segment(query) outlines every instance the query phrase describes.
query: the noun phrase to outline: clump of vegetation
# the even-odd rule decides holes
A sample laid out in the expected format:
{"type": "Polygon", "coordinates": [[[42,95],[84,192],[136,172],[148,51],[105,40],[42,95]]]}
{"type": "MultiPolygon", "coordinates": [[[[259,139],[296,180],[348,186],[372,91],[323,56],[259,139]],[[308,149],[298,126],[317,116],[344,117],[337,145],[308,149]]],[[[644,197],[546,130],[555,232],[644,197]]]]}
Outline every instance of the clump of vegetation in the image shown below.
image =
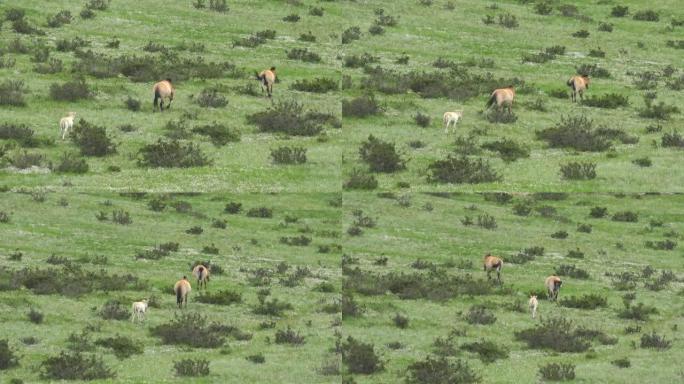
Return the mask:
{"type": "Polygon", "coordinates": [[[573,278],[580,279],[587,279],[590,277],[587,271],[577,267],[575,265],[561,264],[555,268],[555,274],[559,276],[569,276],[573,278]]]}
{"type": "Polygon", "coordinates": [[[155,143],[146,145],[139,150],[138,166],[145,168],[172,168],[176,167],[180,168],[197,167],[209,165],[211,162],[204,154],[198,145],[191,143],[183,144],[177,140],[165,141],[160,139],[155,143]]]}
{"type": "Polygon", "coordinates": [[[582,333],[580,329],[576,328],[572,322],[564,318],[549,318],[542,321],[541,324],[533,328],[515,332],[516,339],[526,342],[529,347],[535,349],[550,349],[559,352],[584,352],[591,346],[582,333]]]}
{"type": "Polygon", "coordinates": [[[567,381],[575,379],[575,365],[570,363],[549,363],[539,368],[539,374],[544,380],[555,381],[567,381]]]}
{"type": "Polygon", "coordinates": [[[477,353],[481,361],[487,364],[492,363],[500,359],[506,359],[509,355],[509,351],[505,348],[494,342],[485,340],[481,340],[476,342],[462,344],[460,348],[469,352],[477,353]]]}
{"type": "Polygon", "coordinates": [[[457,156],[448,155],[446,159],[442,160],[437,160],[428,166],[428,175],[427,177],[429,182],[451,183],[472,183],[470,184],[500,181],[501,177],[496,171],[492,169],[488,161],[480,158],[472,160],[465,156],[457,156]]]}
{"type": "Polygon", "coordinates": [[[208,304],[221,305],[230,305],[242,302],[242,297],[240,293],[230,291],[226,290],[222,290],[211,293],[203,292],[198,295],[196,299],[199,302],[208,304]]]}
{"type": "Polygon", "coordinates": [[[127,320],[130,316],[129,309],[125,306],[118,300],[108,300],[102,307],[99,312],[99,314],[103,319],[108,320],[127,320]]]}
{"type": "Polygon", "coordinates": [[[81,118],[73,128],[73,132],[70,139],[78,146],[82,155],[100,157],[115,153],[116,153],[116,145],[107,134],[106,128],[90,123],[81,118]]]}
{"type": "Polygon", "coordinates": [[[405,162],[396,151],[394,143],[386,142],[370,135],[366,141],[362,143],[359,152],[361,159],[369,165],[371,171],[376,172],[381,172],[390,173],[405,169],[405,162]]]}
{"type": "Polygon", "coordinates": [[[0,371],[9,369],[15,367],[19,365],[19,357],[15,353],[14,349],[10,347],[7,339],[2,339],[0,342],[0,371]]]}
{"type": "Polygon", "coordinates": [[[192,132],[209,137],[212,143],[213,144],[218,147],[225,145],[231,142],[239,142],[241,138],[241,134],[239,130],[230,128],[223,124],[215,122],[211,124],[197,126],[192,129],[192,132]]]}
{"type": "Polygon", "coordinates": [[[140,343],[135,341],[129,337],[116,334],[116,336],[96,340],[94,345],[97,345],[112,349],[117,358],[122,359],[130,357],[136,354],[142,354],[144,351],[144,346],[140,343]]]}
{"type": "Polygon", "coordinates": [[[294,48],[287,52],[287,58],[293,60],[297,60],[310,63],[318,63],[321,61],[321,57],[316,53],[308,50],[308,48],[294,48]]]}
{"type": "Polygon", "coordinates": [[[305,343],[305,337],[301,335],[297,332],[293,330],[289,326],[284,330],[280,330],[276,331],[275,338],[275,343],[280,344],[301,345],[305,343]]]}
{"type": "Polygon", "coordinates": [[[622,212],[617,212],[611,217],[612,221],[627,222],[638,222],[638,214],[634,212],[630,211],[620,211],[622,212]]]}
{"type": "Polygon", "coordinates": [[[587,106],[610,109],[614,109],[620,107],[626,107],[629,105],[628,101],[628,97],[626,97],[616,93],[612,93],[597,97],[590,97],[583,100],[582,104],[587,106]]]}
{"type": "Polygon", "coordinates": [[[194,98],[194,102],[200,106],[206,108],[220,108],[225,107],[228,103],[227,99],[215,88],[204,88],[198,96],[194,98]]]}
{"type": "Polygon", "coordinates": [[[617,5],[619,6],[614,6],[611,11],[611,16],[616,17],[623,17],[629,14],[629,7],[625,6],[623,6],[617,5]]]}
{"type": "Polygon", "coordinates": [[[350,373],[361,374],[371,374],[380,371],[384,369],[382,362],[375,352],[373,344],[364,343],[349,336],[346,341],[341,344],[342,361],[347,367],[350,373]]]}
{"type": "Polygon", "coordinates": [[[273,211],[271,208],[265,207],[254,207],[256,208],[251,208],[246,212],[246,216],[248,217],[259,218],[272,218],[273,216],[273,211]]]}
{"type": "Polygon", "coordinates": [[[62,84],[54,83],[50,86],[49,92],[52,99],[58,101],[68,101],[72,102],[84,99],[89,99],[93,95],[86,83],[84,78],[79,78],[62,84]]]}
{"type": "Polygon", "coordinates": [[[508,139],[502,139],[502,140],[486,143],[481,145],[482,148],[491,151],[498,152],[500,156],[504,161],[508,162],[512,162],[518,159],[523,158],[528,158],[530,155],[530,149],[527,147],[520,144],[515,141],[508,139]]]}
{"type": "Polygon", "coordinates": [[[499,14],[498,17],[498,24],[503,27],[511,29],[512,28],[517,28],[519,25],[518,21],[516,16],[509,13],[505,13],[507,14],[499,14]]]}
{"type": "Polygon", "coordinates": [[[359,27],[355,26],[353,27],[348,28],[342,32],[341,39],[341,43],[344,44],[348,44],[354,41],[355,40],[359,40],[361,36],[361,31],[359,27]]]}
{"type": "Polygon", "coordinates": [[[466,361],[459,359],[449,359],[445,356],[435,357],[427,356],[425,360],[412,363],[408,368],[406,376],[406,384],[422,384],[429,383],[440,384],[455,383],[464,384],[477,383],[481,382],[481,378],[474,370],[470,368],[466,361]]]}
{"type": "Polygon", "coordinates": [[[644,108],[639,110],[639,116],[646,118],[656,119],[661,120],[668,120],[671,114],[680,113],[679,109],[675,106],[666,104],[662,101],[656,104],[654,101],[656,96],[654,93],[647,93],[644,97],[644,108]]]}
{"type": "Polygon", "coordinates": [[[306,155],[307,149],[303,147],[299,147],[295,146],[292,147],[288,146],[282,146],[271,150],[270,156],[275,164],[301,164],[306,163],[307,159],[306,155]]]}
{"type": "Polygon", "coordinates": [[[643,334],[641,337],[640,344],[641,348],[648,348],[660,350],[666,350],[671,348],[672,341],[664,339],[664,336],[657,335],[654,330],[651,334],[643,334]]]}
{"type": "Polygon", "coordinates": [[[205,359],[182,359],[184,360],[175,361],[174,364],[175,375],[179,377],[197,377],[208,376],[210,373],[209,365],[209,361],[205,359]]]}
{"type": "Polygon", "coordinates": [[[659,21],[659,14],[656,12],[652,10],[642,10],[644,11],[639,11],[634,14],[633,17],[634,20],[655,22],[659,21]]]}
{"type": "Polygon", "coordinates": [[[259,112],[248,116],[248,122],[258,126],[259,130],[263,132],[277,132],[284,133],[295,136],[314,136],[322,131],[320,120],[315,112],[304,113],[304,108],[302,104],[292,100],[287,101],[279,102],[265,111],[259,112]]]}
{"type": "Polygon", "coordinates": [[[41,363],[41,378],[48,380],[87,380],[110,379],[116,377],[114,371],[105,365],[102,358],[92,355],[88,356],[80,352],[62,352],[57,356],[50,357],[41,363]]]}
{"type": "Polygon", "coordinates": [[[358,190],[372,190],[378,187],[378,182],[374,175],[367,173],[360,169],[355,168],[352,171],[348,179],[344,182],[343,187],[344,189],[349,190],[357,189],[358,190]]]}
{"type": "Polygon", "coordinates": [[[657,314],[658,312],[657,308],[640,303],[633,305],[630,302],[626,301],[624,303],[624,308],[618,312],[618,317],[624,319],[629,319],[641,321],[648,321],[651,314],[657,314]]]}
{"type": "Polygon", "coordinates": [[[224,327],[217,323],[207,324],[207,318],[197,313],[184,313],[175,317],[175,319],[168,323],[155,326],[150,329],[151,334],[160,338],[163,344],[186,345],[197,348],[214,348],[219,347],[224,344],[225,340],[223,336],[224,331],[224,327]]]}
{"type": "Polygon", "coordinates": [[[572,296],[560,300],[560,305],[571,308],[586,309],[594,309],[607,306],[607,298],[603,296],[596,294],[586,294],[580,297],[572,296]]]}
{"type": "Polygon", "coordinates": [[[584,116],[569,117],[562,117],[560,122],[553,127],[547,128],[536,132],[537,139],[546,140],[550,147],[557,148],[572,148],[579,151],[602,151],[610,148],[610,142],[605,129],[596,129],[592,120],[584,116]]]}
{"type": "Polygon", "coordinates": [[[343,100],[342,105],[342,117],[364,117],[379,114],[382,110],[373,95],[363,95],[350,100],[343,100]]]}
{"type": "Polygon", "coordinates": [[[19,80],[14,80],[8,79],[0,84],[0,105],[16,106],[21,107],[27,105],[24,99],[24,95],[27,91],[23,81],[19,80]]]}
{"type": "Polygon", "coordinates": [[[87,173],[89,169],[89,165],[85,159],[77,156],[76,154],[67,152],[62,155],[58,164],[52,168],[54,172],[61,173],[74,173],[78,174],[87,173]]]}
{"type": "Polygon", "coordinates": [[[65,24],[70,24],[73,19],[70,11],[66,10],[62,10],[57,13],[53,15],[47,17],[47,25],[52,28],[56,28],[60,27],[65,24]]]}
{"type": "Polygon", "coordinates": [[[493,324],[496,320],[496,316],[490,311],[485,307],[481,305],[475,305],[470,308],[468,313],[465,317],[466,321],[471,324],[478,324],[482,325],[493,324]]]}
{"type": "Polygon", "coordinates": [[[609,71],[605,69],[600,67],[596,64],[583,64],[575,68],[579,75],[589,76],[599,78],[608,78],[612,76],[609,71]]]}
{"type": "Polygon", "coordinates": [[[290,88],[295,90],[304,92],[321,93],[326,93],[332,91],[337,91],[339,88],[338,82],[331,78],[321,77],[317,77],[319,78],[298,80],[292,84],[290,88]]]}
{"type": "Polygon", "coordinates": [[[566,164],[562,164],[560,167],[560,172],[561,176],[565,179],[572,180],[588,180],[596,178],[596,163],[592,162],[571,162],[566,164]]]}

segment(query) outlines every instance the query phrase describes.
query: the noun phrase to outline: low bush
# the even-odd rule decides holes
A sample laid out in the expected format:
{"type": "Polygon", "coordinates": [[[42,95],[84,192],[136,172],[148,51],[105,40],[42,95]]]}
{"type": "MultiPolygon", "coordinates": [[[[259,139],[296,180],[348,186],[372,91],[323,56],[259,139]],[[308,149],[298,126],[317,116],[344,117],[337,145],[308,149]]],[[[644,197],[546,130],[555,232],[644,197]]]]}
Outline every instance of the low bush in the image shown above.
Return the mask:
{"type": "Polygon", "coordinates": [[[8,79],[0,84],[0,105],[16,106],[21,107],[27,105],[24,99],[24,95],[27,91],[23,81],[19,80],[14,80],[8,79]]]}
{"type": "Polygon", "coordinates": [[[560,305],[565,307],[581,309],[594,309],[608,306],[607,305],[607,298],[603,296],[596,294],[586,294],[580,297],[572,296],[560,300],[560,305]]]}
{"type": "Polygon", "coordinates": [[[573,33],[572,32],[572,36],[578,38],[587,38],[590,34],[591,33],[584,29],[582,30],[577,31],[573,33]]]}
{"type": "Polygon", "coordinates": [[[375,352],[374,345],[361,342],[349,336],[346,341],[341,344],[342,363],[346,365],[350,373],[359,374],[370,374],[381,371],[384,369],[382,362],[375,352]]]}
{"type": "Polygon", "coordinates": [[[301,335],[297,332],[293,330],[288,326],[288,328],[284,330],[280,330],[276,331],[275,338],[275,343],[280,344],[301,345],[305,343],[305,337],[301,335]]]}
{"type": "Polygon", "coordinates": [[[201,91],[199,95],[194,98],[194,102],[200,106],[206,108],[220,108],[225,107],[228,103],[227,99],[214,88],[206,88],[201,91]]]}
{"type": "Polygon", "coordinates": [[[198,313],[184,313],[175,316],[174,320],[168,323],[158,325],[150,328],[151,335],[161,338],[162,344],[185,345],[196,348],[214,348],[222,346],[225,341],[223,334],[223,326],[215,323],[207,324],[207,318],[198,313]]]}
{"type": "Polygon", "coordinates": [[[470,324],[477,324],[484,325],[493,324],[496,320],[496,316],[490,311],[485,307],[481,305],[475,305],[470,308],[468,313],[465,316],[465,320],[470,324]]]}
{"type": "Polygon", "coordinates": [[[506,28],[517,28],[519,25],[518,21],[516,16],[509,13],[505,13],[507,14],[499,14],[498,17],[498,24],[506,28]]]}
{"type": "Polygon", "coordinates": [[[349,68],[359,68],[368,66],[370,64],[378,62],[379,58],[368,53],[364,53],[359,55],[349,55],[345,56],[343,62],[343,66],[349,68]]]}
{"type": "Polygon", "coordinates": [[[626,97],[616,93],[611,93],[598,97],[590,97],[586,99],[582,100],[582,104],[588,106],[601,108],[614,109],[620,107],[626,107],[629,105],[628,101],[628,97],[626,97]]]}
{"type": "Polygon", "coordinates": [[[297,60],[310,63],[317,63],[321,62],[321,57],[316,53],[308,50],[308,48],[294,48],[287,52],[287,58],[291,60],[297,60]]]}
{"type": "Polygon", "coordinates": [[[307,159],[306,152],[307,154],[307,149],[303,147],[291,146],[281,146],[270,151],[270,156],[272,160],[275,164],[302,164],[306,163],[307,159]]]}
{"type": "Polygon", "coordinates": [[[342,100],[342,117],[364,117],[381,113],[382,110],[373,95],[365,95],[349,100],[342,100]]]}
{"type": "Polygon", "coordinates": [[[10,347],[7,339],[2,339],[0,342],[0,371],[9,369],[15,367],[19,365],[19,358],[16,354],[16,351],[10,347]]]}
{"type": "Polygon", "coordinates": [[[661,350],[666,350],[671,348],[672,341],[666,340],[663,336],[656,334],[654,330],[651,334],[642,334],[641,338],[640,343],[641,348],[647,348],[661,350]]]}
{"type": "Polygon", "coordinates": [[[371,171],[376,172],[381,172],[390,173],[405,169],[405,162],[396,151],[394,143],[386,142],[370,135],[366,141],[362,143],[359,152],[361,159],[368,164],[371,171]]]}
{"type": "Polygon", "coordinates": [[[73,128],[73,132],[71,136],[72,141],[78,146],[82,155],[101,157],[109,154],[116,153],[116,146],[108,135],[105,128],[103,127],[92,124],[81,118],[73,128]]]}
{"type": "Polygon", "coordinates": [[[528,158],[530,155],[530,150],[529,148],[509,139],[502,139],[502,140],[491,142],[486,143],[481,145],[482,148],[491,151],[498,152],[500,156],[504,161],[508,162],[512,162],[518,159],[523,158],[528,158]]]}
{"type": "Polygon", "coordinates": [[[634,20],[655,22],[659,21],[659,14],[656,12],[652,10],[642,10],[644,11],[639,11],[634,14],[633,17],[634,20]]]}
{"type": "Polygon", "coordinates": [[[600,67],[596,64],[583,64],[575,68],[578,75],[594,77],[599,78],[608,78],[612,76],[609,71],[605,69],[600,67]]]}
{"type": "Polygon", "coordinates": [[[92,97],[93,93],[90,91],[88,86],[83,78],[79,78],[62,84],[55,83],[51,84],[49,92],[52,99],[58,101],[68,101],[72,102],[84,99],[88,99],[92,97]]]}
{"type": "Polygon", "coordinates": [[[625,6],[623,6],[617,5],[619,6],[614,6],[611,11],[611,16],[616,17],[623,17],[629,14],[629,7],[625,6]]]}
{"type": "Polygon", "coordinates": [[[202,292],[197,296],[196,300],[201,303],[219,305],[227,305],[238,304],[242,302],[242,297],[240,293],[230,291],[226,290],[223,290],[210,293],[206,292],[202,292]]]}
{"type": "Polygon", "coordinates": [[[407,384],[461,384],[480,383],[482,379],[477,374],[475,370],[471,369],[466,361],[459,359],[448,359],[446,356],[434,357],[428,355],[425,360],[412,363],[408,367],[405,380],[407,384]]]}
{"type": "Polygon", "coordinates": [[[273,211],[271,208],[263,207],[254,207],[256,208],[251,208],[246,212],[246,216],[248,217],[257,218],[272,218],[273,216],[273,211]]]}
{"type": "Polygon", "coordinates": [[[41,378],[47,380],[87,380],[110,379],[115,378],[116,374],[111,368],[107,367],[101,358],[93,355],[88,356],[79,352],[66,352],[62,351],[59,355],[50,357],[41,363],[41,378]]]}
{"type": "Polygon", "coordinates": [[[661,143],[662,147],[679,148],[684,148],[684,138],[676,131],[672,131],[674,132],[662,134],[661,143]]]}
{"type": "Polygon", "coordinates": [[[575,365],[570,363],[549,363],[539,368],[539,374],[544,380],[555,381],[567,381],[575,379],[575,365]]]}
{"type": "Polygon", "coordinates": [[[625,222],[638,222],[638,214],[634,212],[630,211],[620,211],[622,212],[617,212],[613,215],[611,219],[612,221],[625,222]]]}
{"type": "Polygon", "coordinates": [[[477,353],[481,361],[487,364],[495,362],[496,360],[509,358],[509,351],[504,347],[502,347],[491,341],[482,340],[475,342],[462,344],[460,349],[473,353],[477,353]]]}
{"type": "Polygon", "coordinates": [[[457,156],[448,155],[446,159],[435,161],[428,166],[428,174],[427,178],[429,182],[450,183],[460,184],[467,183],[471,184],[500,181],[502,177],[490,166],[489,161],[480,158],[472,160],[465,156],[457,156]]]}
{"type": "Polygon", "coordinates": [[[573,265],[563,264],[559,264],[561,265],[557,266],[554,273],[559,276],[569,276],[573,278],[580,279],[587,279],[590,277],[588,272],[584,270],[573,265]]]}
{"type": "Polygon", "coordinates": [[[306,79],[298,80],[289,87],[295,90],[304,92],[321,93],[326,93],[332,91],[337,91],[339,88],[338,82],[331,78],[322,77],[318,77],[313,79],[306,79]]]}
{"type": "Polygon", "coordinates": [[[254,314],[281,317],[286,310],[291,310],[294,308],[290,303],[281,301],[276,298],[269,300],[264,297],[260,296],[258,305],[253,308],[252,311],[254,314]]]}
{"type": "Polygon", "coordinates": [[[588,180],[596,178],[596,163],[590,162],[571,162],[566,164],[562,164],[560,167],[560,173],[563,178],[569,180],[588,180]]]}
{"type": "Polygon", "coordinates": [[[241,138],[241,132],[237,129],[233,129],[221,123],[213,122],[214,123],[194,127],[191,131],[194,133],[209,137],[211,141],[215,146],[220,147],[232,142],[239,142],[241,138]]]}
{"type": "Polygon", "coordinates": [[[590,346],[590,344],[575,325],[571,321],[563,318],[549,318],[542,321],[541,324],[533,328],[515,332],[516,339],[526,342],[529,348],[538,349],[550,349],[559,352],[585,352],[590,346]]]}
{"type": "Polygon", "coordinates": [[[259,112],[248,116],[247,121],[252,124],[257,125],[260,131],[265,132],[278,132],[296,136],[314,136],[321,132],[322,129],[320,120],[317,115],[313,112],[304,113],[304,109],[303,105],[295,101],[290,100],[279,102],[265,111],[259,112]]]}
{"type": "Polygon", "coordinates": [[[351,173],[348,179],[344,182],[343,187],[346,190],[372,190],[378,187],[378,182],[374,175],[367,173],[362,170],[354,168],[351,173]]]}
{"type": "Polygon", "coordinates": [[[27,169],[33,167],[42,167],[46,159],[43,154],[35,153],[30,153],[24,150],[25,151],[16,152],[13,156],[9,158],[9,163],[14,167],[21,169],[27,169]]]}
{"type": "Polygon", "coordinates": [[[579,116],[575,117],[561,117],[561,121],[553,127],[547,128],[536,132],[537,139],[546,140],[550,147],[557,148],[572,148],[579,151],[602,151],[610,148],[610,142],[608,137],[606,137],[606,129],[594,128],[594,122],[585,116],[579,116]]]}
{"type": "Polygon", "coordinates": [[[100,317],[106,320],[127,320],[130,316],[128,307],[123,305],[119,300],[108,300],[102,307],[99,312],[100,317]]]}
{"type": "Polygon", "coordinates": [[[658,314],[657,308],[640,303],[632,306],[629,302],[625,302],[625,307],[618,312],[618,317],[624,319],[629,319],[641,321],[648,321],[651,314],[658,314]]]}
{"type": "Polygon", "coordinates": [[[175,375],[179,377],[197,377],[208,376],[210,372],[209,365],[209,361],[205,359],[182,359],[184,360],[174,361],[174,365],[175,375]]]}
{"type": "Polygon", "coordinates": [[[166,168],[172,168],[176,167],[181,168],[208,166],[212,163],[204,154],[198,145],[191,143],[183,144],[176,140],[166,141],[159,139],[156,143],[145,145],[138,152],[140,156],[137,161],[138,166],[145,168],[155,168],[159,167],[166,168]]]}
{"type": "Polygon", "coordinates": [[[53,171],[59,173],[71,173],[80,174],[87,173],[89,169],[89,165],[85,159],[80,157],[73,153],[66,152],[61,157],[58,164],[52,168],[53,171]]]}
{"type": "Polygon", "coordinates": [[[112,349],[117,358],[122,359],[130,357],[136,354],[142,354],[144,351],[144,347],[142,343],[136,342],[132,339],[126,336],[117,335],[115,336],[96,340],[94,344],[104,347],[112,349]]]}
{"type": "Polygon", "coordinates": [[[517,121],[517,117],[514,112],[509,112],[502,108],[503,109],[491,108],[485,115],[486,119],[491,123],[511,124],[517,121]]]}
{"type": "Polygon", "coordinates": [[[344,44],[348,44],[354,41],[355,40],[359,40],[361,37],[361,31],[359,27],[355,26],[353,27],[348,28],[342,32],[341,37],[341,43],[344,44]]]}
{"type": "Polygon", "coordinates": [[[52,28],[56,28],[60,27],[65,24],[70,24],[73,19],[70,11],[66,10],[62,10],[57,13],[53,15],[47,17],[47,25],[52,28]]]}
{"type": "Polygon", "coordinates": [[[606,32],[612,32],[614,27],[612,23],[600,22],[599,21],[598,29],[599,31],[606,32]]]}

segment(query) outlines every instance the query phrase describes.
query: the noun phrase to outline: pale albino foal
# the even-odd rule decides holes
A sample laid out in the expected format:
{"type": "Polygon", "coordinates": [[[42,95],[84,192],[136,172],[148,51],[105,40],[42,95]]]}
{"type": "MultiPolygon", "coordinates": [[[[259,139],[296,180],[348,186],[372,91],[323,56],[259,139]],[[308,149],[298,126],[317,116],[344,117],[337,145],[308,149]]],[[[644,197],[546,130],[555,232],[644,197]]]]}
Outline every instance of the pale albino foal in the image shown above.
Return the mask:
{"type": "Polygon", "coordinates": [[[64,139],[65,141],[66,134],[67,136],[69,130],[72,129],[74,120],[76,113],[74,112],[69,112],[66,116],[61,118],[59,122],[60,129],[60,133],[63,141],[64,139]]]}
{"type": "Polygon", "coordinates": [[[457,111],[445,112],[443,116],[443,120],[445,129],[445,133],[448,133],[448,129],[450,125],[453,127],[453,131],[455,132],[456,125],[463,115],[463,110],[459,110],[457,111]]]}
{"type": "Polygon", "coordinates": [[[538,302],[537,297],[536,295],[532,295],[529,300],[528,305],[531,312],[531,315],[533,319],[536,317],[536,314],[538,306],[538,302]]]}
{"type": "Polygon", "coordinates": [[[145,317],[145,314],[148,307],[148,300],[146,299],[138,302],[134,302],[132,305],[132,312],[131,321],[134,322],[135,320],[144,321],[145,317]]]}

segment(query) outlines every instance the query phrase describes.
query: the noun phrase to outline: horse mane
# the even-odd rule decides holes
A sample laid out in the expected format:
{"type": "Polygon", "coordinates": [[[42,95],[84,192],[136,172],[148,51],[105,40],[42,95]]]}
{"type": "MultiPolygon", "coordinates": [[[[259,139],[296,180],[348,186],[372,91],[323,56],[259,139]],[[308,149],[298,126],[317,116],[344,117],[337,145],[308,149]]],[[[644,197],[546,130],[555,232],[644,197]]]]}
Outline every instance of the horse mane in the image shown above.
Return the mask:
{"type": "Polygon", "coordinates": [[[276,67],[272,66],[271,68],[270,66],[270,71],[275,71],[276,69],[276,67]]]}
{"type": "Polygon", "coordinates": [[[170,83],[172,83],[172,82],[171,78],[166,78],[165,80],[170,83]]]}

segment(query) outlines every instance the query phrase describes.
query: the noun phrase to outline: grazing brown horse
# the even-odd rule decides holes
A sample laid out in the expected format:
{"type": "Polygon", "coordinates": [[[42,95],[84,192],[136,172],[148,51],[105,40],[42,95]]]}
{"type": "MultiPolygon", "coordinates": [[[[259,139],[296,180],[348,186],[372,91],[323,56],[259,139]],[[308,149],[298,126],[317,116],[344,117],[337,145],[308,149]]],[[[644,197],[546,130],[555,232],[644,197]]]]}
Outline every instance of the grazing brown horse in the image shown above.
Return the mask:
{"type": "Polygon", "coordinates": [[[206,287],[207,283],[209,280],[209,269],[205,266],[201,264],[199,264],[194,267],[192,272],[193,276],[197,278],[197,282],[200,289],[201,289],[203,285],[206,290],[206,287]]]}
{"type": "Polygon", "coordinates": [[[547,288],[549,300],[553,301],[557,300],[560,289],[562,282],[558,276],[552,275],[547,277],[545,281],[545,287],[547,288]]]}
{"type": "Polygon", "coordinates": [[[580,99],[583,99],[583,94],[585,90],[589,88],[590,80],[589,76],[583,75],[573,76],[567,81],[567,85],[572,88],[571,98],[573,102],[576,102],[576,96],[579,92],[580,99]]]}
{"type": "Polygon", "coordinates": [[[490,275],[493,270],[496,270],[497,276],[497,280],[500,284],[501,281],[500,276],[500,272],[502,268],[503,264],[503,260],[499,257],[493,256],[488,252],[484,257],[484,271],[486,271],[488,279],[492,279],[490,275]]]}
{"type": "Polygon", "coordinates": [[[156,110],[157,104],[159,100],[159,106],[160,112],[163,111],[163,102],[165,98],[168,99],[167,109],[170,108],[171,102],[173,101],[175,90],[171,80],[167,78],[154,84],[153,88],[154,96],[153,107],[153,111],[156,110]]]}
{"type": "Polygon", "coordinates": [[[185,302],[185,306],[187,309],[187,298],[188,294],[191,290],[191,286],[186,276],[183,276],[183,278],[175,283],[174,287],[174,291],[176,295],[178,307],[182,309],[183,302],[185,302]]]}
{"type": "Polygon", "coordinates": [[[515,90],[513,85],[509,85],[508,87],[496,89],[493,91],[486,105],[486,108],[490,108],[495,102],[498,109],[505,107],[507,107],[509,113],[511,113],[511,109],[515,95],[515,90]]]}
{"type": "Polygon", "coordinates": [[[272,97],[273,87],[274,82],[275,84],[276,74],[276,67],[272,67],[269,69],[264,70],[257,74],[257,79],[261,81],[262,87],[262,94],[265,88],[268,93],[268,98],[272,97]]]}

